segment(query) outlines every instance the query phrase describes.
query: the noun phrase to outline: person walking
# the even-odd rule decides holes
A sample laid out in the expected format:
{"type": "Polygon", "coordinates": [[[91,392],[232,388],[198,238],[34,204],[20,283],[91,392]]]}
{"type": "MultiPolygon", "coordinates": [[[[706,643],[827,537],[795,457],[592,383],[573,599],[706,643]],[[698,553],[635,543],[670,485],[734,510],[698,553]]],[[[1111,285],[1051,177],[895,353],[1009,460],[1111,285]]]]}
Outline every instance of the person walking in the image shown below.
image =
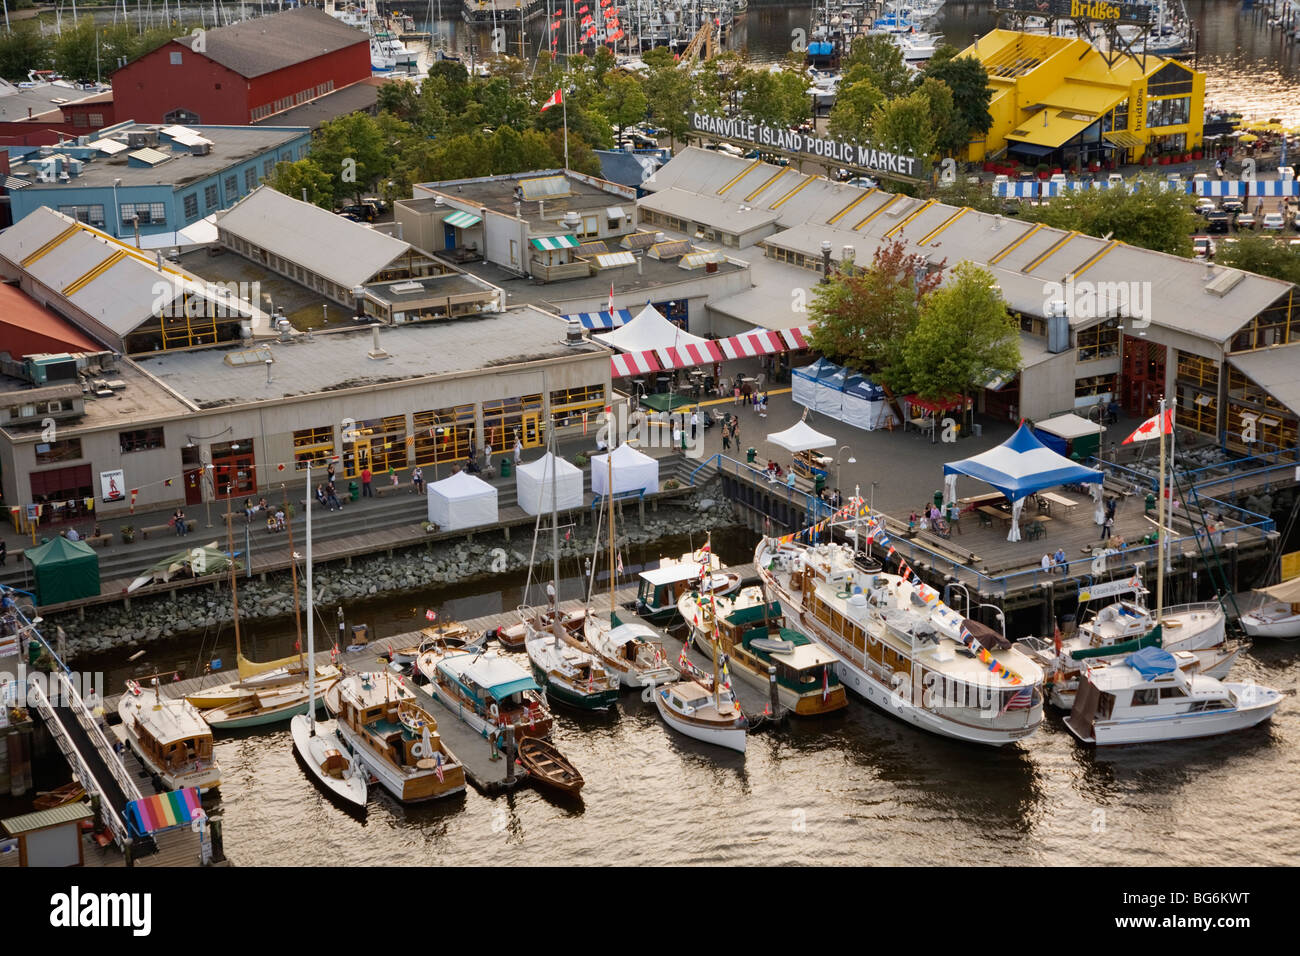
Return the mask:
{"type": "Polygon", "coordinates": [[[523,449],[522,441],[517,437],[514,447],[514,464],[516,468],[521,464],[523,449]]]}
{"type": "Polygon", "coordinates": [[[730,450],[730,430],[729,425],[722,428],[722,447],[724,452],[730,450]]]}
{"type": "Polygon", "coordinates": [[[1114,520],[1112,515],[1107,512],[1101,527],[1101,535],[1100,540],[1104,541],[1111,537],[1114,520]]]}
{"type": "Polygon", "coordinates": [[[361,473],[362,489],[362,493],[363,497],[373,497],[372,480],[373,476],[371,471],[368,466],[363,468],[361,473]]]}
{"type": "Polygon", "coordinates": [[[424,492],[424,483],[423,479],[422,468],[417,465],[412,472],[411,479],[413,488],[413,492],[421,496],[424,492]]]}
{"type": "Polygon", "coordinates": [[[326,475],[327,479],[326,483],[332,485],[335,480],[335,466],[332,461],[328,465],[326,475]]]}
{"type": "Polygon", "coordinates": [[[733,388],[733,406],[739,406],[741,402],[741,390],[740,385],[737,381],[733,388]]]}

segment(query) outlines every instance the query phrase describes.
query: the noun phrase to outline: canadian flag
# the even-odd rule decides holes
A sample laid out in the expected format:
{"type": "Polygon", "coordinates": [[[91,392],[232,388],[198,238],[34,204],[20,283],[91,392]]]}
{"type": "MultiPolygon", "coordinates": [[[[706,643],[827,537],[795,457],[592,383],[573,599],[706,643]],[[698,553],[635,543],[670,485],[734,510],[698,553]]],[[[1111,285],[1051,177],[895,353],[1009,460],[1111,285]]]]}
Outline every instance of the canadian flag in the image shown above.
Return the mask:
{"type": "Polygon", "coordinates": [[[1163,434],[1167,435],[1172,434],[1172,421],[1173,409],[1169,408],[1144,422],[1129,436],[1124,440],[1123,444],[1154,439],[1163,434]]]}
{"type": "Polygon", "coordinates": [[[609,292],[608,307],[608,311],[611,317],[611,323],[614,312],[614,286],[612,281],[609,292]]]}
{"type": "Polygon", "coordinates": [[[562,91],[558,88],[549,99],[542,105],[541,110],[543,112],[556,105],[560,105],[563,101],[562,96],[562,91]]]}

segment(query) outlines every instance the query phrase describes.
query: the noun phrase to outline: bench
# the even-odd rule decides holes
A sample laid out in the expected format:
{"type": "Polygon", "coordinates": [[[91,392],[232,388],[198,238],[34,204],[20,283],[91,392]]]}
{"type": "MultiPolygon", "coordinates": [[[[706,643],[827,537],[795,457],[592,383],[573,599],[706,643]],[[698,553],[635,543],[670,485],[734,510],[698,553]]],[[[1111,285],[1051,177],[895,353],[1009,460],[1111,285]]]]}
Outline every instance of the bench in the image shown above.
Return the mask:
{"type": "Polygon", "coordinates": [[[927,530],[917,529],[913,534],[913,540],[923,544],[929,549],[948,557],[957,559],[959,563],[970,565],[977,564],[980,560],[978,555],[958,545],[953,544],[950,539],[944,539],[927,530]]]}
{"type": "MultiPolygon", "coordinates": [[[[169,523],[141,528],[140,532],[143,538],[148,539],[152,533],[163,533],[165,532],[175,534],[175,528],[169,523]]],[[[196,521],[193,519],[186,519],[187,532],[193,532],[196,526],[196,521]]]]}
{"type": "Polygon", "coordinates": [[[97,545],[107,547],[111,542],[112,538],[112,534],[101,534],[86,537],[82,539],[90,545],[93,546],[97,545]]]}
{"type": "Polygon", "coordinates": [[[372,482],[372,492],[375,497],[382,497],[387,495],[409,491],[411,490],[409,484],[394,486],[390,480],[382,483],[378,482],[372,482]]]}

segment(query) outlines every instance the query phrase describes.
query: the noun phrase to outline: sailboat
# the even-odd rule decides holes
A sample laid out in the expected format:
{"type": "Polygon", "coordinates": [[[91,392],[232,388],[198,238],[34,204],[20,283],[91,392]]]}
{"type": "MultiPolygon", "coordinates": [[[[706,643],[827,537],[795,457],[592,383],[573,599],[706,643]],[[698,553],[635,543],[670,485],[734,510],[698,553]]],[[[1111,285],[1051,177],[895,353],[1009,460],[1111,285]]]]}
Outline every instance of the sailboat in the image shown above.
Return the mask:
{"type": "MultiPolygon", "coordinates": [[[[248,690],[223,705],[201,709],[203,718],[213,730],[229,731],[273,724],[306,712],[309,702],[316,703],[308,686],[318,677],[329,684],[339,677],[338,668],[308,668],[301,654],[301,630],[299,630],[297,668],[295,673],[283,668],[283,679],[270,679],[270,675],[281,669],[265,672],[267,678],[260,681],[255,678],[239,690],[248,690]],[[304,673],[311,679],[304,680],[304,673]]],[[[231,561],[230,572],[233,617],[238,659],[242,660],[237,583],[234,565],[231,561]]],[[[297,577],[296,562],[291,561],[295,604],[297,610],[297,577]]],[[[228,508],[227,518],[228,550],[232,550],[230,512],[228,508]]],[[[292,553],[292,532],[290,528],[289,546],[292,553]]],[[[188,701],[194,703],[192,696],[188,701]]]]}
{"type": "MultiPolygon", "coordinates": [[[[308,670],[308,705],[305,713],[294,715],[290,726],[294,750],[317,781],[340,800],[357,807],[365,807],[367,800],[367,772],[350,754],[336,728],[319,724],[316,720],[316,687],[314,671],[308,670]]],[[[306,519],[306,568],[308,661],[314,660],[314,595],[312,583],[312,556],[311,515],[309,507],[306,519]]],[[[311,493],[311,469],[308,461],[306,478],[308,501],[311,493]]]]}
{"type": "MultiPolygon", "coordinates": [[[[603,620],[589,608],[585,618],[584,636],[587,644],[599,658],[606,671],[616,676],[620,686],[645,687],[652,683],[661,684],[674,679],[678,675],[667,659],[660,634],[646,622],[630,614],[627,621],[621,620],[615,601],[617,579],[616,554],[615,515],[612,495],[606,496],[609,525],[609,564],[610,576],[608,621],[603,620]]],[[[610,473],[609,488],[613,489],[612,453],[606,456],[610,473]]]]}
{"type": "Polygon", "coordinates": [[[643,693],[643,699],[653,700],[661,716],[670,727],[694,739],[744,752],[747,744],[748,721],[741,710],[728,677],[724,685],[720,672],[725,675],[726,663],[725,655],[714,655],[712,676],[697,668],[687,659],[685,645],[678,662],[682,676],[678,681],[659,687],[651,683],[643,693]]]}
{"type": "MultiPolygon", "coordinates": [[[[230,569],[236,645],[237,680],[198,690],[186,696],[186,700],[200,710],[229,709],[240,712],[245,704],[261,693],[274,694],[297,687],[304,688],[306,667],[302,653],[266,662],[255,662],[243,657],[239,623],[237,585],[234,563],[230,562],[230,569]]],[[[331,665],[316,665],[315,674],[318,680],[334,680],[340,675],[338,669],[331,665]]],[[[228,498],[227,523],[228,554],[233,552],[230,502],[228,498]]],[[[289,522],[288,527],[290,549],[292,552],[292,528],[289,522]]],[[[296,564],[290,562],[295,576],[295,602],[297,593],[296,584],[296,564]]]]}
{"type": "Polygon", "coordinates": [[[1259,593],[1273,599],[1242,615],[1240,621],[1245,632],[1252,637],[1294,638],[1300,636],[1300,575],[1274,586],[1257,589],[1259,593]]]}
{"type": "Polygon", "coordinates": [[[548,451],[552,487],[551,516],[552,534],[553,584],[547,588],[551,601],[551,623],[549,627],[539,627],[532,613],[520,612],[526,631],[525,646],[536,679],[549,697],[581,710],[606,710],[616,704],[618,697],[618,680],[609,675],[596,655],[592,653],[585,643],[575,638],[559,619],[559,562],[558,511],[556,506],[555,454],[553,448],[548,451]]]}

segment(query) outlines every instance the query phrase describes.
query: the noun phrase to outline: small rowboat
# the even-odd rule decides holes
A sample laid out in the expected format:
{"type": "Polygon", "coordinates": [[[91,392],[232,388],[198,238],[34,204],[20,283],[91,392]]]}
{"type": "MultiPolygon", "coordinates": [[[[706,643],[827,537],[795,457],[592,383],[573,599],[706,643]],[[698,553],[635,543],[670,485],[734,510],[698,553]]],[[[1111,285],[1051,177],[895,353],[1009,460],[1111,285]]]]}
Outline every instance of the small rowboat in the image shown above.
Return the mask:
{"type": "Polygon", "coordinates": [[[69,783],[48,792],[43,792],[34,799],[33,804],[35,810],[43,810],[52,809],[81,799],[85,794],[85,790],[82,784],[75,780],[69,783]]]}
{"type": "Polygon", "coordinates": [[[541,783],[568,793],[575,793],[581,789],[584,783],[583,777],[553,745],[542,739],[535,737],[524,737],[519,744],[519,760],[532,777],[541,783]]]}

